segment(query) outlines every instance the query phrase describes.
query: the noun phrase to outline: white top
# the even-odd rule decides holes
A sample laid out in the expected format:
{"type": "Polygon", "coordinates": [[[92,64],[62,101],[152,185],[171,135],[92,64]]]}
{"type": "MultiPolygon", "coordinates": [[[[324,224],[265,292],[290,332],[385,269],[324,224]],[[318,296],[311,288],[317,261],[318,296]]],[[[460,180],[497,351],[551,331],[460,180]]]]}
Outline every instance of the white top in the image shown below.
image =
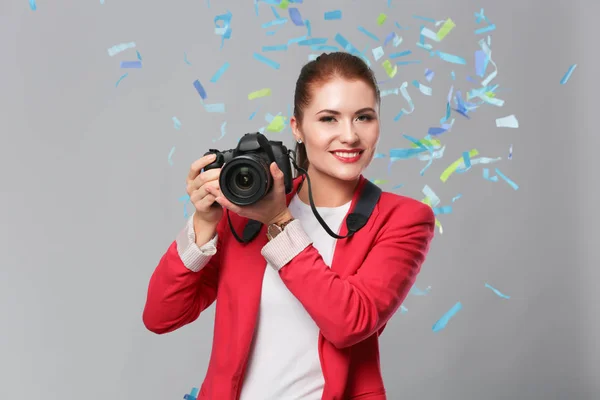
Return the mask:
{"type": "MultiPolygon", "coordinates": [[[[287,288],[279,276],[278,269],[267,265],[263,281],[261,299],[257,323],[240,399],[245,400],[321,400],[324,382],[318,351],[318,339],[319,329],[301,304],[287,288]]],[[[317,249],[326,265],[331,266],[336,240],[328,234],[315,217],[310,206],[302,202],[296,194],[292,199],[288,208],[295,219],[299,220],[303,229],[313,241],[312,245],[317,249]]],[[[351,204],[350,202],[338,207],[317,207],[318,212],[333,232],[338,233],[351,204]]]]}

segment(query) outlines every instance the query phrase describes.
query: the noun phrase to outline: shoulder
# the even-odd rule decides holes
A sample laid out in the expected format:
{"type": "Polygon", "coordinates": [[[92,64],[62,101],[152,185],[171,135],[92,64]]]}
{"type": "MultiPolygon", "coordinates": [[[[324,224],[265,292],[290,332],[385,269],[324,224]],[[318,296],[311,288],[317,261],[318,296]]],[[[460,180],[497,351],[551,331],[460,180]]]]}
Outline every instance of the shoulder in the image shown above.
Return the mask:
{"type": "Polygon", "coordinates": [[[385,191],[383,191],[377,205],[379,213],[385,223],[399,226],[426,225],[430,225],[433,231],[435,223],[435,216],[432,208],[428,205],[412,198],[385,191]]]}

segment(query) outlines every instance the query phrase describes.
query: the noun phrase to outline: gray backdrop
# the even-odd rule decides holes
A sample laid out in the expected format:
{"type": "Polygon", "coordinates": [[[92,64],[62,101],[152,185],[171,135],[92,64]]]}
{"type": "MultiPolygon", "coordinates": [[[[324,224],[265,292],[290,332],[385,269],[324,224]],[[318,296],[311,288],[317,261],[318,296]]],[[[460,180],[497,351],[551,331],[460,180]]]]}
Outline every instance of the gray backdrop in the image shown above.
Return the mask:
{"type": "MultiPolygon", "coordinates": [[[[266,126],[265,113],[287,115],[297,74],[312,50],[294,45],[286,52],[263,53],[282,64],[277,71],[253,59],[252,53],[306,34],[306,28],[286,23],[271,37],[261,25],[275,18],[269,6],[261,1],[257,18],[252,1],[104,1],[40,1],[33,12],[26,0],[0,1],[0,111],[2,195],[0,293],[0,398],[89,399],[178,399],[203,381],[211,347],[214,305],[193,324],[160,337],[145,330],[141,318],[149,277],[165,250],[185,223],[182,198],[189,164],[209,148],[231,149],[242,134],[266,126]],[[232,11],[232,35],[220,50],[221,38],[215,34],[214,16],[232,11]],[[226,114],[206,112],[192,83],[199,78],[208,93],[207,103],[225,103],[226,114]],[[143,58],[143,69],[122,70],[118,62],[136,60],[136,49],[143,58]],[[107,48],[133,40],[138,46],[110,57],[107,48]],[[266,87],[273,88],[271,97],[249,101],[247,93],[266,87]],[[232,65],[216,84],[209,79],[225,61],[232,65]],[[173,115],[181,121],[181,130],[174,129],[173,115]],[[220,139],[220,128],[226,120],[226,135],[220,139]],[[127,71],[129,75],[115,87],[117,79],[127,71]],[[253,121],[248,116],[261,105],[253,121]]],[[[390,1],[307,1],[296,5],[312,26],[312,36],[332,39],[338,32],[368,54],[377,44],[356,28],[361,25],[382,39],[393,30],[405,38],[397,50],[388,45],[385,53],[410,49],[421,64],[401,66],[393,82],[381,85],[384,90],[408,81],[416,112],[394,123],[393,117],[406,103],[400,94],[383,98],[380,152],[411,145],[401,134],[422,138],[442,117],[450,84],[464,93],[476,86],[465,79],[474,75],[473,54],[478,48],[474,13],[482,9],[497,29],[492,33],[492,57],[498,66],[498,97],[507,101],[503,107],[484,105],[467,120],[456,113],[453,130],[440,136],[446,153],[420,177],[425,162],[415,159],[395,162],[388,176],[386,159],[375,159],[364,176],[387,180],[382,189],[422,199],[421,190],[426,183],[443,199],[441,205],[454,205],[453,214],[439,216],[445,233],[437,234],[416,285],[420,290],[432,286],[427,296],[410,295],[382,335],[382,368],[390,399],[597,399],[600,395],[598,359],[598,256],[592,247],[599,222],[596,205],[598,191],[595,154],[600,142],[591,121],[598,113],[595,42],[598,1],[519,0],[390,1]],[[467,66],[449,64],[415,47],[422,22],[412,15],[455,20],[456,28],[434,48],[467,58],[467,66]],[[438,177],[445,167],[473,147],[486,157],[503,157],[495,166],[521,186],[516,192],[504,182],[485,181],[480,164],[442,183],[438,177]],[[432,325],[458,301],[464,306],[441,332],[432,332],[432,325]],[[495,128],[495,118],[516,114],[520,129],[495,128]],[[434,89],[431,97],[424,96],[411,83],[414,78],[434,89]],[[324,11],[342,9],[342,21],[324,21],[324,11]],[[571,64],[579,64],[566,86],[558,83],[571,64]],[[431,84],[424,79],[425,67],[437,72],[431,84]],[[390,17],[380,28],[375,21],[381,11],[390,17]],[[485,286],[485,282],[511,298],[504,299],[485,286]],[[513,160],[507,158],[510,143],[514,147],[513,160]]],[[[266,134],[293,145],[289,127],[282,132],[266,134]]],[[[373,65],[380,79],[385,79],[382,60],[373,65]]]]}

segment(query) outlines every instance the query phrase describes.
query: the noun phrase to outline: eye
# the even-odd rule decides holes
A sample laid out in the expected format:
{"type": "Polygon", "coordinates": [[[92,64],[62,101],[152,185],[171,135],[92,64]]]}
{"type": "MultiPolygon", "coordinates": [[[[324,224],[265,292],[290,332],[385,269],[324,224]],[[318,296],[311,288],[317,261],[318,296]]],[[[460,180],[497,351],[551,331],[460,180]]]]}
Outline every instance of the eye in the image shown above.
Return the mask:
{"type": "Polygon", "coordinates": [[[331,116],[323,116],[325,117],[321,117],[320,120],[322,122],[331,122],[335,121],[335,118],[331,116]]]}
{"type": "Polygon", "coordinates": [[[371,115],[365,114],[357,117],[357,121],[358,120],[362,122],[366,122],[371,120],[374,118],[371,115]]]}

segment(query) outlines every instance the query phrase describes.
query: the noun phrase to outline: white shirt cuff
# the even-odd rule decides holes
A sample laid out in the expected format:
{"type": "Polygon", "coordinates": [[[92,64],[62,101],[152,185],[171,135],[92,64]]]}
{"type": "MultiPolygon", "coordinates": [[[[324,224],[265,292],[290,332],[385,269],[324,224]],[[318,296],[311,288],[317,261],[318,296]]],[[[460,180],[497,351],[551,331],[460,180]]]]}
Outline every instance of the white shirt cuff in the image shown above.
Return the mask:
{"type": "Polygon", "coordinates": [[[201,247],[196,244],[196,238],[193,221],[193,214],[188,220],[186,226],[178,235],[176,239],[178,253],[185,267],[194,272],[200,271],[208,262],[212,256],[216,254],[217,249],[216,247],[218,238],[218,234],[215,233],[215,236],[208,242],[201,247]]]}

